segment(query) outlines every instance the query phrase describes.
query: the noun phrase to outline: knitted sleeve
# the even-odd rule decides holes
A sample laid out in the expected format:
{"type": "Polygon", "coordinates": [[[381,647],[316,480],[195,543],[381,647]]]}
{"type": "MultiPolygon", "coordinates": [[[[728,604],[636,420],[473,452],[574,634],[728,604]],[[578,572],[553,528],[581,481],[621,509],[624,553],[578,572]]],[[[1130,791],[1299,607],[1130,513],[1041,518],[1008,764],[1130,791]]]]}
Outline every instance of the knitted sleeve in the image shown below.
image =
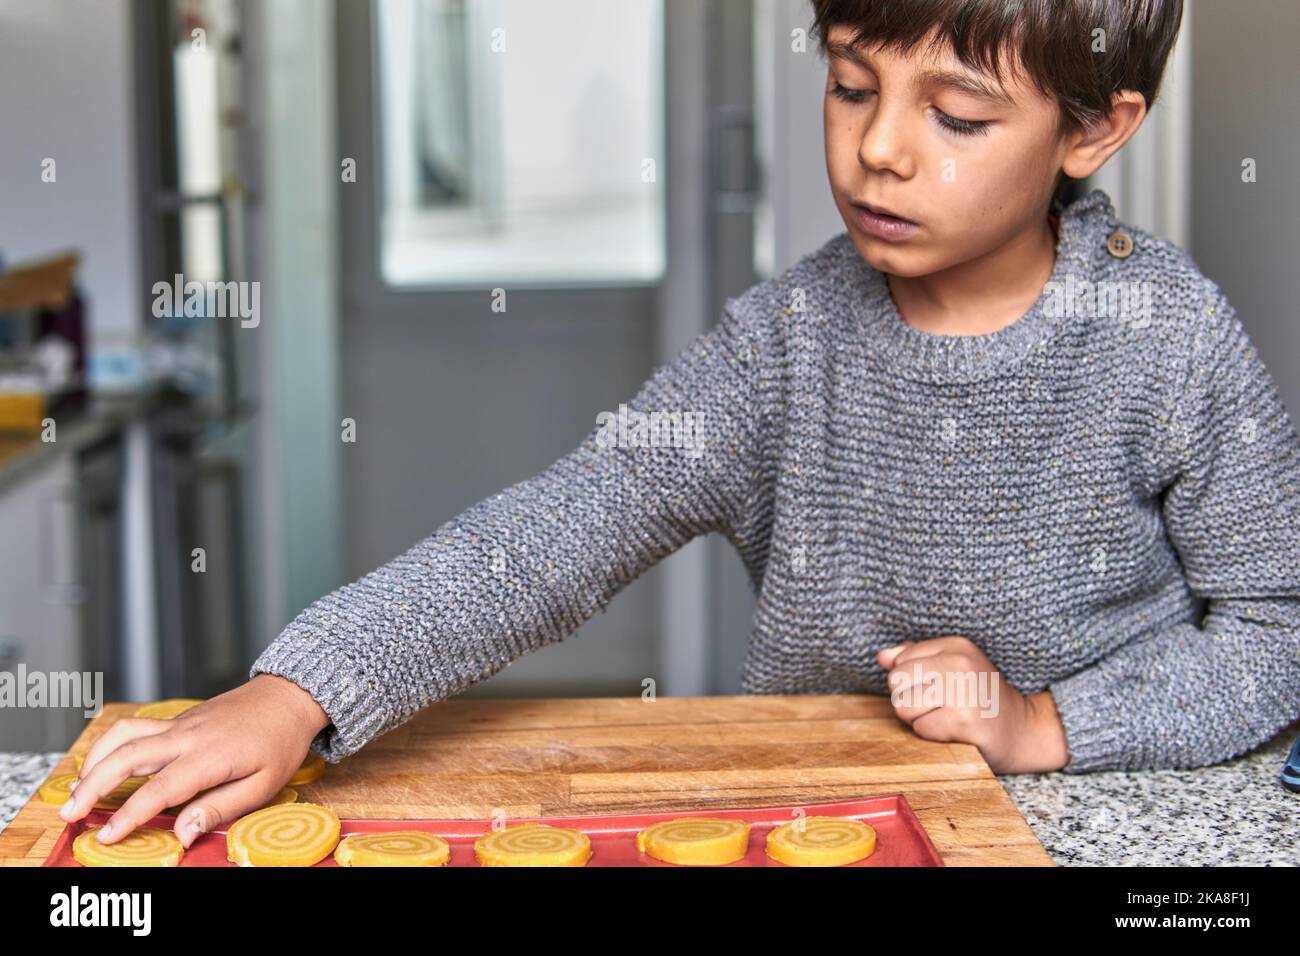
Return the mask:
{"type": "Polygon", "coordinates": [[[753,480],[755,447],[762,425],[758,406],[762,315],[729,299],[720,321],[650,378],[630,402],[596,416],[596,425],[578,447],[540,473],[470,507],[387,564],[321,598],[299,613],[254,662],[249,674],[278,674],[303,687],[322,707],[332,722],[313,743],[314,750],[333,762],[347,756],[431,704],[488,677],[522,655],[567,636],[606,605],[613,595],[659,560],[700,534],[727,531],[743,517],[753,480]]]}
{"type": "Polygon", "coordinates": [[[1161,510],[1169,539],[1180,559],[1190,590],[1206,602],[1201,624],[1183,623],[1146,635],[1050,687],[1065,728],[1071,756],[1066,773],[1111,769],[1186,768],[1218,763],[1255,748],[1300,716],[1300,441],[1271,378],[1232,307],[1216,286],[1211,295],[1210,319],[1193,343],[1186,380],[1178,397],[1170,431],[1173,478],[1162,491],[1161,510]]]}

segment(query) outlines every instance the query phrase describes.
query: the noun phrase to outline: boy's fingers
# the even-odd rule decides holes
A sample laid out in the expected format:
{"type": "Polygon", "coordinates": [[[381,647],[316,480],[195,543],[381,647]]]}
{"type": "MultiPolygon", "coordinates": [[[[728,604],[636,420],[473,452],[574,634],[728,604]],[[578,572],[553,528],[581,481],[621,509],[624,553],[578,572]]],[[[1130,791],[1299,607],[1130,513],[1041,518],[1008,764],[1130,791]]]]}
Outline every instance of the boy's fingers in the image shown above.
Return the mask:
{"type": "Polygon", "coordinates": [[[932,701],[927,701],[927,686],[932,686],[942,679],[943,675],[940,671],[924,667],[918,678],[910,668],[905,671],[896,671],[890,675],[889,684],[891,688],[891,702],[899,719],[910,725],[918,718],[941,707],[932,701]]]}
{"type": "Polygon", "coordinates": [[[138,789],[113,815],[99,834],[99,842],[107,844],[117,842],[167,808],[180,804],[198,792],[223,781],[211,763],[190,758],[173,761],[138,789]]]}
{"type": "Polygon", "coordinates": [[[896,658],[904,651],[914,646],[916,642],[910,641],[905,641],[891,647],[882,650],[878,652],[878,662],[885,670],[889,670],[893,668],[896,658]]]}
{"type": "Polygon", "coordinates": [[[69,799],[59,811],[60,817],[69,822],[81,819],[91,810],[101,797],[115,789],[129,776],[145,776],[156,772],[174,759],[180,753],[176,736],[159,734],[128,741],[99,761],[89,774],[83,776],[69,799]]]}
{"type": "Polygon", "coordinates": [[[226,783],[201,793],[178,814],[173,830],[187,850],[201,834],[215,830],[234,821],[246,813],[263,807],[279,788],[268,774],[260,772],[247,777],[226,783]]]}
{"type": "Polygon", "coordinates": [[[881,652],[881,663],[885,670],[892,670],[912,662],[932,657],[944,652],[945,648],[937,638],[919,642],[907,641],[881,652]]]}
{"type": "Polygon", "coordinates": [[[886,679],[886,683],[892,695],[907,690],[915,685],[933,682],[934,676],[924,664],[918,666],[914,665],[910,667],[898,667],[890,671],[886,679]]]}
{"type": "Polygon", "coordinates": [[[946,635],[918,641],[906,641],[881,651],[878,656],[882,667],[888,670],[906,663],[967,646],[973,642],[961,635],[946,635]]]}
{"type": "Polygon", "coordinates": [[[950,742],[961,739],[954,734],[950,716],[941,708],[936,708],[923,714],[917,716],[911,723],[913,731],[923,738],[941,742],[950,742]]]}
{"type": "Polygon", "coordinates": [[[89,749],[79,771],[78,782],[85,780],[88,775],[103,758],[130,740],[160,733],[168,729],[170,722],[145,718],[123,718],[114,723],[89,749]]]}

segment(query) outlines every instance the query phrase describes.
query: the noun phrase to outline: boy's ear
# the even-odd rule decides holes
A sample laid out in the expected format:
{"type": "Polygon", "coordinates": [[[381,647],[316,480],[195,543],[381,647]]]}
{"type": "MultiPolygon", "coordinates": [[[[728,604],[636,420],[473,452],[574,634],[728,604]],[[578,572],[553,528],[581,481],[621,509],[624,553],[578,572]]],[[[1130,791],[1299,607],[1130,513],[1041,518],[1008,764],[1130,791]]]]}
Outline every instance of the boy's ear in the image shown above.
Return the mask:
{"type": "Polygon", "coordinates": [[[1099,120],[1090,127],[1072,134],[1061,168],[1072,179],[1084,179],[1096,171],[1136,133],[1146,115],[1146,102],[1142,94],[1136,91],[1126,90],[1113,95],[1111,115],[1099,120]]]}

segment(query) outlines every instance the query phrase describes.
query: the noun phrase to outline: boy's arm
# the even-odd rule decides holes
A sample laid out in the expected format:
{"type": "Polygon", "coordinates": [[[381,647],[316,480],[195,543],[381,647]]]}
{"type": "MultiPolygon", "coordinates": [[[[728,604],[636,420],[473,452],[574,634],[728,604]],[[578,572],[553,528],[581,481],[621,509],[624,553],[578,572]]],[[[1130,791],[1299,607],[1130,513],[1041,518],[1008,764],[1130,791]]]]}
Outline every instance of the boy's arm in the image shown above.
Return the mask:
{"type": "Polygon", "coordinates": [[[1071,758],[1064,771],[1194,767],[1217,763],[1253,749],[1300,716],[1300,442],[1268,372],[1229,303],[1215,287],[1210,324],[1193,349],[1187,379],[1170,425],[1176,463],[1161,504],[1166,527],[1193,593],[1209,601],[1202,624],[1182,623],[1152,633],[1050,687],[1067,735],[1071,758]]]}
{"type": "Polygon", "coordinates": [[[730,528],[747,509],[759,470],[756,461],[763,420],[762,319],[757,310],[734,310],[729,300],[718,325],[694,340],[673,362],[659,369],[627,405],[626,416],[602,414],[584,442],[540,474],[473,505],[396,559],[307,606],[255,661],[249,674],[275,673],[301,686],[320,704],[332,722],[313,744],[329,760],[342,759],[427,706],[491,675],[524,654],[569,635],[642,572],[698,535],[730,528]]]}

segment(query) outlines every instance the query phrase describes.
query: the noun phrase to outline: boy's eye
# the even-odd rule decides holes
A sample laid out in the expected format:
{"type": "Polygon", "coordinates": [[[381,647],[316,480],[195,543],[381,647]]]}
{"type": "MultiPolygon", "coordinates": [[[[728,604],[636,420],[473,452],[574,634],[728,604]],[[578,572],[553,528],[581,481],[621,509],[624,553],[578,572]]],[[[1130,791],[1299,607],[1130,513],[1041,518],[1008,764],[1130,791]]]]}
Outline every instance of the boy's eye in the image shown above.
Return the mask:
{"type": "Polygon", "coordinates": [[[947,129],[959,135],[966,136],[986,134],[991,121],[969,121],[949,116],[936,108],[935,111],[938,122],[947,129]]]}
{"type": "MultiPolygon", "coordinates": [[[[986,133],[992,121],[970,121],[951,116],[935,108],[936,120],[946,129],[958,135],[965,136],[978,135],[986,133]]],[[[866,96],[874,91],[850,89],[836,82],[830,92],[842,101],[855,104],[859,104],[865,100],[866,96]]]]}
{"type": "Polygon", "coordinates": [[[869,91],[849,89],[836,82],[831,92],[838,98],[847,102],[857,103],[861,102],[869,91]]]}

